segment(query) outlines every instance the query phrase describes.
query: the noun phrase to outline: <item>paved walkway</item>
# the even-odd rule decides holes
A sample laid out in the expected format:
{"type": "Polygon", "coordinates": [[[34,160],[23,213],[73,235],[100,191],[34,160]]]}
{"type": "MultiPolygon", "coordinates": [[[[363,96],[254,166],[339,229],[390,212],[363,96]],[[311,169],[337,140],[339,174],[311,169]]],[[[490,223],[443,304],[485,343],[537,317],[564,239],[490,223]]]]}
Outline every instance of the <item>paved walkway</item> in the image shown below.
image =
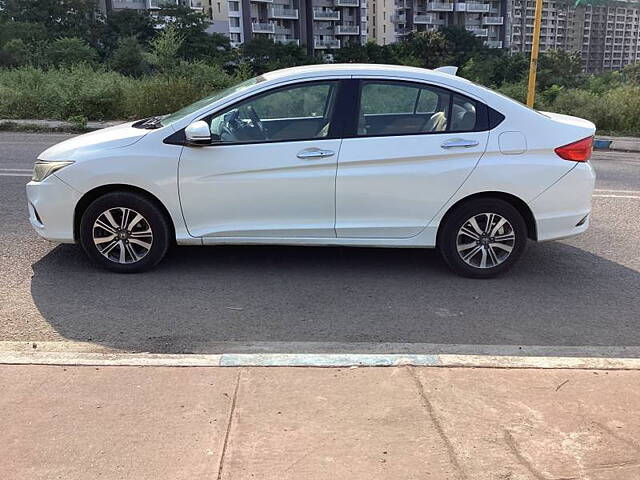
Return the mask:
{"type": "Polygon", "coordinates": [[[13,479],[195,479],[390,480],[397,479],[550,480],[635,480],[640,478],[640,371],[623,371],[400,367],[378,368],[220,368],[20,366],[2,365],[0,369],[0,478],[13,479]]]}

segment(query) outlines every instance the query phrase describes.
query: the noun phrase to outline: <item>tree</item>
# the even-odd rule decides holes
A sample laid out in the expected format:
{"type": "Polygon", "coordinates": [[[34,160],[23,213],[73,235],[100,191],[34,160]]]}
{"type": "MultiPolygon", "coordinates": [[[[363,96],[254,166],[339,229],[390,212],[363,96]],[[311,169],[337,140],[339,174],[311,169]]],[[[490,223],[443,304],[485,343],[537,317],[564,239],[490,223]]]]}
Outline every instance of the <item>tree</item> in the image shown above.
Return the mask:
{"type": "Polygon", "coordinates": [[[64,36],[81,38],[94,45],[98,45],[100,32],[97,14],[97,0],[1,0],[0,7],[0,21],[11,21],[44,25],[50,38],[56,38],[64,36]]]}
{"type": "Polygon", "coordinates": [[[205,60],[222,63],[231,59],[231,48],[229,38],[223,35],[216,33],[210,35],[206,31],[209,25],[207,18],[201,13],[184,6],[177,6],[165,7],[161,9],[157,18],[157,27],[162,28],[168,25],[173,26],[183,39],[181,47],[177,53],[182,58],[188,60],[205,60]]]}
{"type": "Polygon", "coordinates": [[[576,51],[572,52],[561,50],[550,50],[541,55],[538,63],[537,82],[539,90],[544,90],[552,85],[557,85],[570,88],[578,86],[580,82],[580,76],[582,72],[582,62],[580,53],[576,51]]]}
{"type": "Polygon", "coordinates": [[[69,66],[81,63],[95,63],[98,59],[98,55],[96,51],[83,40],[79,38],[61,38],[56,40],[47,48],[46,55],[47,64],[58,66],[69,66]]]}
{"type": "Polygon", "coordinates": [[[492,87],[499,87],[504,83],[515,83],[524,79],[528,70],[528,57],[521,53],[511,55],[502,50],[488,49],[484,51],[477,53],[474,57],[469,59],[460,70],[460,76],[481,84],[492,87]]]}
{"type": "Polygon", "coordinates": [[[130,9],[124,9],[111,12],[107,17],[104,24],[102,39],[104,47],[107,51],[112,51],[119,47],[119,43],[121,39],[130,38],[135,38],[141,45],[148,45],[151,40],[157,33],[154,27],[154,19],[145,11],[141,11],[130,9]]]}
{"type": "Polygon", "coordinates": [[[265,38],[256,38],[241,45],[239,52],[243,60],[251,64],[255,76],[271,70],[301,65],[316,63],[318,60],[314,57],[309,56],[304,48],[294,44],[287,44],[277,43],[265,38]]]}
{"type": "Polygon", "coordinates": [[[488,49],[484,45],[483,41],[474,34],[463,27],[454,26],[440,28],[439,32],[445,37],[447,53],[445,61],[446,64],[460,67],[466,63],[469,59],[488,49]]]}
{"type": "Polygon", "coordinates": [[[397,53],[398,57],[403,64],[417,66],[424,68],[435,68],[444,65],[447,55],[447,40],[444,34],[440,32],[425,31],[423,32],[412,32],[406,40],[393,45],[397,53]]]}
{"type": "Polygon", "coordinates": [[[163,74],[171,74],[180,63],[180,59],[177,54],[181,47],[184,41],[184,37],[175,26],[170,24],[164,28],[160,34],[151,41],[151,52],[148,56],[149,62],[157,67],[163,74]]]}
{"type": "Polygon", "coordinates": [[[120,40],[118,46],[114,51],[109,60],[109,63],[112,69],[125,75],[137,77],[141,76],[149,70],[149,66],[144,57],[142,48],[136,37],[130,36],[120,40]]]}
{"type": "Polygon", "coordinates": [[[45,40],[48,38],[48,33],[44,25],[31,23],[19,22],[8,20],[0,23],[0,47],[4,45],[11,40],[16,39],[22,40],[27,45],[32,45],[45,40]]]}

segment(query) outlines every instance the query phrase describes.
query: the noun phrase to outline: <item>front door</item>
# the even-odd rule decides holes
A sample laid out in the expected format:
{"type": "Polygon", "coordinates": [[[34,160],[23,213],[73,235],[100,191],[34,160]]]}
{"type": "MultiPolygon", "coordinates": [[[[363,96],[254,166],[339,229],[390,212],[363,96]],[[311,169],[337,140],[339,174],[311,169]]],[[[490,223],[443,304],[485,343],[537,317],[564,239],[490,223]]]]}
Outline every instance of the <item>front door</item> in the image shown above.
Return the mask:
{"type": "Polygon", "coordinates": [[[344,138],[340,152],[336,185],[336,231],[338,237],[363,238],[408,238],[420,233],[469,175],[485,150],[488,139],[488,131],[478,131],[479,117],[487,112],[480,103],[445,89],[417,83],[379,80],[360,80],[357,129],[353,138],[344,138]]]}
{"type": "Polygon", "coordinates": [[[190,234],[197,237],[335,237],[335,179],[338,155],[341,141],[331,123],[339,82],[335,81],[301,83],[281,88],[245,100],[206,119],[210,125],[213,141],[211,145],[200,147],[187,146],[183,150],[179,166],[179,188],[184,217],[190,234]]]}

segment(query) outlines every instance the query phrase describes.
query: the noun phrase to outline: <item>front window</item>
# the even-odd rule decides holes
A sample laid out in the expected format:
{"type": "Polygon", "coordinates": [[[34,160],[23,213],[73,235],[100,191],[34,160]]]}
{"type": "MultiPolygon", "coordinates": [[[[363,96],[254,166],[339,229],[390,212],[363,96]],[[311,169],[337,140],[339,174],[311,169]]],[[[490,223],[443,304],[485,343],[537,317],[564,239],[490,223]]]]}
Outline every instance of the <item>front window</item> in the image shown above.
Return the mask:
{"type": "Polygon", "coordinates": [[[162,118],[161,122],[164,127],[172,124],[206,106],[235,93],[243,90],[259,83],[265,80],[261,75],[250,79],[206,97],[191,104],[177,111],[162,118]]]}
{"type": "Polygon", "coordinates": [[[331,119],[337,93],[338,82],[334,81],[301,84],[284,87],[243,101],[224,111],[210,118],[211,135],[215,141],[225,143],[236,143],[303,140],[328,137],[331,126],[331,119]]]}

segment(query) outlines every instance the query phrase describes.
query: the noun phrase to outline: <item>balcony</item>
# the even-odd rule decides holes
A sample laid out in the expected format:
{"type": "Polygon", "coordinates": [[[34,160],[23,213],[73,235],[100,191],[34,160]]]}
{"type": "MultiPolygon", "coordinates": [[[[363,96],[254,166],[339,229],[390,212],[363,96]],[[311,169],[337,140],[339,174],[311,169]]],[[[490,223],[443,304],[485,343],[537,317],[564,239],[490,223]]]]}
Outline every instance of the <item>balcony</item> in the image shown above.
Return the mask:
{"type": "Polygon", "coordinates": [[[204,8],[204,1],[202,0],[190,0],[189,4],[192,9],[200,9],[204,8]]]}
{"type": "Polygon", "coordinates": [[[274,6],[269,9],[269,17],[273,18],[288,19],[298,19],[298,9],[286,8],[284,7],[274,6]]]}
{"type": "Polygon", "coordinates": [[[485,25],[503,25],[504,21],[504,17],[500,16],[501,17],[484,17],[481,22],[485,25]]]}
{"type": "Polygon", "coordinates": [[[436,18],[432,15],[428,14],[415,14],[413,18],[413,23],[416,24],[429,24],[434,23],[435,19],[436,18]]]}
{"type": "Polygon", "coordinates": [[[396,23],[406,23],[407,19],[407,17],[405,13],[403,13],[399,14],[391,15],[390,20],[391,18],[391,22],[396,23]]]}
{"type": "Polygon", "coordinates": [[[335,34],[338,35],[358,35],[360,34],[360,30],[359,26],[339,25],[338,24],[335,28],[335,34]]]}
{"type": "Polygon", "coordinates": [[[334,5],[340,7],[358,7],[360,4],[360,0],[334,0],[334,5]]]}
{"type": "Polygon", "coordinates": [[[283,44],[294,44],[299,46],[300,45],[300,41],[299,39],[289,38],[281,36],[276,35],[274,38],[275,42],[277,42],[283,44]]]}
{"type": "Polygon", "coordinates": [[[484,37],[488,36],[488,29],[475,26],[467,26],[466,29],[468,31],[479,37],[484,37]]]}
{"type": "Polygon", "coordinates": [[[314,40],[314,48],[317,49],[336,49],[340,48],[340,41],[338,40],[314,40]]]}
{"type": "Polygon", "coordinates": [[[456,3],[456,11],[464,11],[474,13],[484,13],[489,12],[490,8],[489,4],[480,3],[472,2],[468,2],[464,3],[456,3]]]}
{"type": "Polygon", "coordinates": [[[150,9],[158,9],[163,7],[172,6],[178,5],[178,0],[148,0],[148,5],[150,9]]]}
{"type": "Polygon", "coordinates": [[[503,42],[501,41],[497,41],[491,40],[493,41],[485,41],[484,44],[489,48],[503,48],[503,42]]]}
{"type": "Polygon", "coordinates": [[[251,2],[260,3],[273,3],[273,0],[250,0],[251,2]]]}
{"type": "Polygon", "coordinates": [[[313,14],[313,19],[321,21],[333,21],[340,20],[341,16],[339,11],[314,9],[313,14]]]}
{"type": "Polygon", "coordinates": [[[275,25],[271,23],[252,23],[252,32],[255,33],[264,33],[271,34],[275,33],[275,25]]]}
{"type": "Polygon", "coordinates": [[[454,7],[454,4],[452,3],[433,2],[429,2],[427,8],[428,10],[437,11],[453,11],[454,7]]]}

